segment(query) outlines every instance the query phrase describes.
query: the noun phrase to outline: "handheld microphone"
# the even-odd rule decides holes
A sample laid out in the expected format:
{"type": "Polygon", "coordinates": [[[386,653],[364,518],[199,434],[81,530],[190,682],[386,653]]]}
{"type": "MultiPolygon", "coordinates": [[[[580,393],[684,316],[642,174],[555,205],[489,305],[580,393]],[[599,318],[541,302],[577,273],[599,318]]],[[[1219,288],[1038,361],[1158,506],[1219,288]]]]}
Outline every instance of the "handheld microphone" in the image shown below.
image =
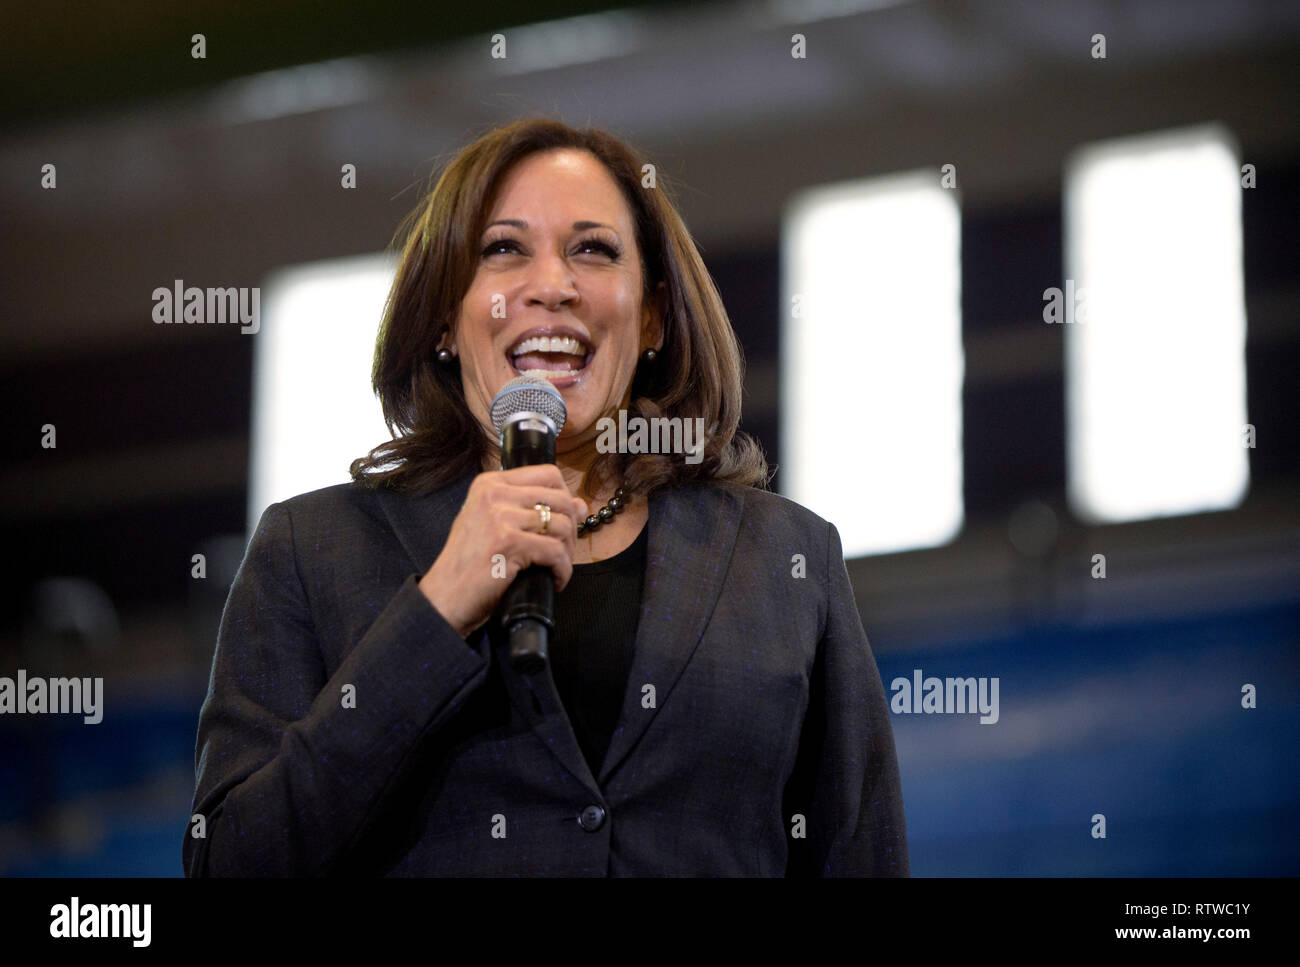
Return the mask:
{"type": "MultiPolygon", "coordinates": [[[[567,408],[559,391],[542,376],[525,373],[506,383],[493,399],[490,414],[499,435],[502,469],[555,462],[555,441],[566,420],[567,408]]],[[[500,623],[509,638],[511,664],[518,671],[531,674],[541,670],[547,663],[549,634],[553,630],[554,578],[550,568],[532,564],[516,576],[498,604],[500,623]]]]}

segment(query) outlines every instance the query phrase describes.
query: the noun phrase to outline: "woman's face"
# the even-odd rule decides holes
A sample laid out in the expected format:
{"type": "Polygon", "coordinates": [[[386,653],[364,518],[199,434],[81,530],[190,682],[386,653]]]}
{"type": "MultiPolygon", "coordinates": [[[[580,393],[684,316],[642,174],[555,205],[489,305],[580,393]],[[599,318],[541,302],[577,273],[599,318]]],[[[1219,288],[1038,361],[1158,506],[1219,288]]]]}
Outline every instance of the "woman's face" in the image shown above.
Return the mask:
{"type": "Polygon", "coordinates": [[[492,399],[505,383],[530,369],[543,375],[561,392],[567,407],[566,423],[557,442],[558,453],[591,441],[598,435],[597,420],[628,405],[631,382],[641,351],[661,345],[661,322],[657,305],[643,304],[641,267],[632,213],[612,175],[594,155],[578,149],[554,149],[528,155],[504,176],[478,245],[478,269],[445,344],[459,356],[466,399],[475,417],[495,437],[489,413],[492,399]]]}

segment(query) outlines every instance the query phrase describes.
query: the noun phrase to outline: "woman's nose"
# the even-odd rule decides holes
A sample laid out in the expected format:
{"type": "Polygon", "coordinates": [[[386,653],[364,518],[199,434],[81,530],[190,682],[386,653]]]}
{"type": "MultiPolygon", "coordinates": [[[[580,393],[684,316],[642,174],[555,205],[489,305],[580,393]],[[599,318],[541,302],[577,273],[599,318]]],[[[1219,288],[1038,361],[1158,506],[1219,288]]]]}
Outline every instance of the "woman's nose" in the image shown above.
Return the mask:
{"type": "Polygon", "coordinates": [[[575,301],[578,297],[572,271],[562,254],[555,252],[549,252],[535,258],[529,269],[529,277],[525,303],[541,303],[549,307],[554,307],[567,302],[575,301]]]}

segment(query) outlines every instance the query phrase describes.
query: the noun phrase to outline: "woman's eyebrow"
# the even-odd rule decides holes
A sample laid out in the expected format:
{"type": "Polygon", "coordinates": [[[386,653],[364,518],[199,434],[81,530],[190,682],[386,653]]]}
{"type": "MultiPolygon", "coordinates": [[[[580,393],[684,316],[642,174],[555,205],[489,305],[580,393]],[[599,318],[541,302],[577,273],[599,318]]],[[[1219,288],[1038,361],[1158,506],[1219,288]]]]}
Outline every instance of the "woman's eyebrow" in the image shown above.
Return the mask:
{"type": "MultiPolygon", "coordinates": [[[[485,230],[495,225],[507,225],[526,230],[528,229],[528,224],[525,220],[519,219],[501,219],[492,222],[485,226],[485,230]]],[[[615,230],[612,226],[602,223],[593,221],[581,220],[573,223],[572,228],[576,231],[580,231],[592,228],[601,227],[615,230]]]]}

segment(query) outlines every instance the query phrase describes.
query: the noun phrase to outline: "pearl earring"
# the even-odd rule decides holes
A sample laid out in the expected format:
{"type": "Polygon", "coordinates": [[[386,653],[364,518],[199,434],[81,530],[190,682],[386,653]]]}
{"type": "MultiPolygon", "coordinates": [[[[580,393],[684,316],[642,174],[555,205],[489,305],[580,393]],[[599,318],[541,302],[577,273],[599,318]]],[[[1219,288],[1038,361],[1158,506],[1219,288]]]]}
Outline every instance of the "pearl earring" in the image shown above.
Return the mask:
{"type": "Polygon", "coordinates": [[[656,350],[649,348],[643,352],[643,358],[647,363],[653,362],[657,356],[656,350]]]}
{"type": "Polygon", "coordinates": [[[445,364],[450,362],[454,357],[452,352],[446,348],[442,348],[437,351],[437,357],[438,361],[445,364]]]}

